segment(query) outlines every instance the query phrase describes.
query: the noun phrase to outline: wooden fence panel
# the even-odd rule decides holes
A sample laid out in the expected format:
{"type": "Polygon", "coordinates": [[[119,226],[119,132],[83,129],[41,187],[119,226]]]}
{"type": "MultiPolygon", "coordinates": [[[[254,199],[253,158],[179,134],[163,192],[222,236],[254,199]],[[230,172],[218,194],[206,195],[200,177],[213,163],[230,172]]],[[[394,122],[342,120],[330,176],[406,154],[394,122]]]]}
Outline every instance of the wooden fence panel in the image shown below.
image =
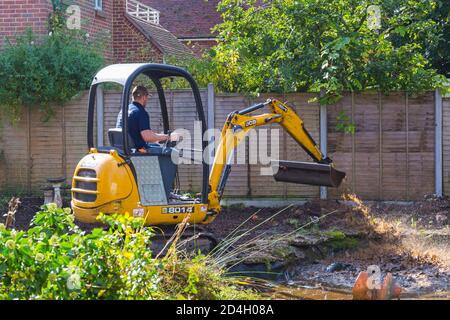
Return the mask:
{"type": "Polygon", "coordinates": [[[354,183],[353,179],[354,175],[354,156],[352,151],[353,149],[354,136],[337,130],[338,118],[342,111],[352,120],[352,106],[353,104],[351,95],[346,95],[338,102],[336,104],[327,106],[328,147],[328,156],[333,160],[336,167],[340,170],[346,172],[346,178],[339,188],[328,188],[328,196],[331,198],[340,198],[343,193],[354,192],[354,183]]]}
{"type": "Polygon", "coordinates": [[[31,181],[30,162],[28,147],[29,140],[28,139],[29,130],[28,121],[29,114],[28,110],[25,110],[22,115],[20,121],[13,125],[10,124],[8,120],[4,119],[0,125],[2,143],[0,146],[1,162],[0,166],[4,175],[2,178],[2,185],[4,189],[9,189],[20,192],[26,191],[30,191],[31,187],[31,181]]]}
{"type": "Polygon", "coordinates": [[[434,159],[434,145],[435,129],[434,106],[434,92],[416,97],[409,97],[408,101],[409,109],[409,153],[408,157],[410,192],[411,199],[423,199],[424,194],[430,194],[434,193],[434,170],[435,166],[434,159]]]}
{"type": "Polygon", "coordinates": [[[407,113],[407,98],[405,93],[393,93],[388,96],[381,95],[382,113],[382,178],[381,176],[382,183],[379,197],[387,200],[398,199],[406,199],[409,197],[408,186],[407,145],[407,134],[408,134],[406,117],[407,113]]]}
{"type": "MultiPolygon", "coordinates": [[[[343,192],[354,192],[363,199],[403,200],[410,199],[420,199],[426,194],[434,192],[434,92],[414,97],[408,96],[404,93],[393,93],[389,95],[368,92],[359,94],[346,94],[338,103],[328,106],[328,154],[334,161],[336,168],[347,172],[347,179],[338,190],[329,187],[329,198],[340,198],[343,192]],[[357,126],[355,135],[342,133],[336,129],[337,117],[343,110],[357,126]]],[[[0,129],[0,190],[11,188],[17,190],[38,190],[44,185],[46,178],[65,175],[69,184],[76,164],[87,151],[86,133],[87,129],[87,105],[88,93],[86,92],[57,110],[55,117],[45,124],[40,121],[40,114],[34,110],[24,113],[20,121],[13,127],[3,120],[0,129]]],[[[248,164],[250,158],[247,140],[239,155],[244,163],[234,165],[225,190],[225,196],[243,197],[251,196],[311,198],[320,196],[318,187],[275,182],[272,176],[261,175],[261,164],[252,165],[248,164]]],[[[319,144],[319,104],[307,102],[315,95],[302,93],[284,95],[266,94],[254,100],[239,94],[215,94],[215,127],[220,131],[229,113],[270,97],[278,98],[291,104],[303,119],[306,128],[319,144]]],[[[171,130],[181,127],[189,130],[196,139],[191,146],[196,149],[201,149],[201,135],[194,134],[196,117],[193,95],[189,90],[166,91],[171,130]]],[[[256,130],[268,130],[267,152],[270,156],[270,129],[277,129],[279,136],[279,147],[278,158],[287,160],[310,161],[309,157],[279,125],[269,125],[256,130]]],[[[450,99],[443,99],[443,130],[444,192],[450,191],[450,125],[450,99]]],[[[116,91],[104,91],[104,142],[108,145],[107,129],[115,126],[120,104],[120,93],[116,91]]],[[[201,191],[202,165],[180,165],[179,172],[182,191],[201,191]]],[[[153,95],[148,104],[152,130],[162,131],[162,119],[157,95],[153,95]]],[[[201,95],[207,117],[207,91],[202,88],[201,95]]]]}
{"type": "MultiPolygon", "coordinates": [[[[260,196],[267,197],[287,197],[287,184],[285,183],[275,181],[269,170],[270,163],[267,164],[266,158],[274,156],[274,157],[283,159],[287,157],[287,148],[285,148],[285,142],[287,138],[286,134],[280,125],[276,124],[269,125],[263,126],[255,129],[257,145],[249,146],[250,150],[249,150],[258,161],[258,164],[252,164],[244,174],[246,175],[250,174],[250,191],[251,195],[256,197],[260,196]],[[280,155],[272,155],[273,150],[280,155]],[[272,135],[274,135],[274,146],[272,143],[272,135]]],[[[271,94],[265,94],[257,99],[250,101],[248,105],[252,105],[257,103],[266,101],[269,98],[274,98],[283,101],[285,97],[283,95],[271,94]]],[[[269,112],[267,108],[256,112],[253,114],[260,114],[269,112]]]]}
{"type": "Polygon", "coordinates": [[[63,162],[63,146],[64,144],[62,132],[63,120],[63,112],[61,108],[58,108],[53,118],[47,122],[42,122],[40,113],[36,112],[31,113],[30,123],[32,130],[30,141],[30,147],[31,167],[29,168],[31,172],[31,186],[41,186],[46,184],[48,178],[54,178],[64,176],[65,172],[63,162]]]}
{"type": "MultiPolygon", "coordinates": [[[[242,164],[238,164],[237,158],[239,153],[235,151],[231,172],[228,178],[224,193],[224,196],[245,196],[250,195],[250,191],[255,191],[255,189],[259,189],[259,186],[254,188],[249,189],[249,174],[252,167],[248,163],[242,164]]],[[[230,112],[237,110],[242,109],[250,105],[251,101],[247,98],[241,95],[235,94],[217,94],[215,97],[215,128],[218,129],[218,133],[215,138],[216,140],[216,146],[220,139],[220,133],[230,112]]],[[[241,147],[239,154],[246,153],[243,156],[248,158],[249,154],[248,141],[246,140],[241,147]]]]}
{"type": "Polygon", "coordinates": [[[66,146],[65,145],[66,159],[66,171],[67,183],[71,185],[71,179],[74,173],[76,166],[82,157],[88,152],[87,139],[87,110],[88,94],[87,92],[80,97],[71,101],[64,106],[65,132],[64,131],[66,146]]]}
{"type": "Polygon", "coordinates": [[[345,97],[335,105],[328,107],[328,144],[330,157],[335,161],[336,167],[347,172],[347,178],[343,185],[338,190],[329,189],[330,197],[337,197],[346,192],[353,192],[363,199],[384,200],[394,200],[421,199],[423,195],[434,192],[434,93],[430,92],[416,97],[407,97],[405,93],[393,93],[388,95],[366,92],[345,97]],[[354,122],[356,126],[355,135],[346,135],[336,130],[337,117],[341,111],[347,114],[354,122]]]}
{"type": "Polygon", "coordinates": [[[359,197],[366,199],[376,199],[380,197],[381,190],[380,181],[381,168],[380,167],[380,124],[380,112],[381,108],[378,93],[362,93],[360,94],[354,94],[354,120],[356,127],[356,131],[353,138],[354,142],[354,185],[355,191],[359,197]]]}
{"type": "MultiPolygon", "coordinates": [[[[181,129],[189,131],[190,135],[190,139],[184,141],[184,145],[189,143],[188,148],[198,149],[202,150],[202,140],[201,123],[199,120],[194,97],[191,90],[179,90],[176,92],[171,92],[166,99],[168,99],[168,109],[170,126],[170,130],[181,129]]],[[[201,192],[203,171],[202,163],[194,163],[188,160],[188,163],[178,165],[178,172],[181,190],[187,192],[201,192]]],[[[207,117],[206,102],[206,91],[201,89],[201,97],[204,108],[205,117],[207,117]]],[[[194,152],[191,152],[191,156],[195,158],[194,152]]],[[[202,155],[200,154],[199,160],[201,161],[202,155]]]]}
{"type": "Polygon", "coordinates": [[[121,92],[113,91],[104,91],[104,99],[103,97],[104,105],[104,113],[103,124],[104,128],[103,132],[104,136],[103,139],[105,145],[109,146],[110,142],[108,136],[108,129],[116,127],[117,117],[121,108],[121,92]]]}

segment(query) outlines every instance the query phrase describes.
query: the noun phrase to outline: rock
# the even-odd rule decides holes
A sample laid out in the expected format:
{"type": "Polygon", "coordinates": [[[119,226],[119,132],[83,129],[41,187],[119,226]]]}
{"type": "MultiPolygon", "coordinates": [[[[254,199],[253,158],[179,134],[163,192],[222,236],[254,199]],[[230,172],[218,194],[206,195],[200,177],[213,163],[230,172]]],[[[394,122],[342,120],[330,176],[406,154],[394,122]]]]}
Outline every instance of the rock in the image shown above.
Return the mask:
{"type": "Polygon", "coordinates": [[[289,244],[295,246],[299,246],[297,247],[316,245],[322,243],[328,239],[328,237],[322,235],[304,234],[298,234],[290,239],[289,240],[289,244]]]}
{"type": "Polygon", "coordinates": [[[442,225],[446,223],[448,219],[449,218],[445,215],[441,213],[437,213],[439,214],[436,214],[435,219],[438,224],[442,225]]]}
{"type": "Polygon", "coordinates": [[[429,201],[437,200],[440,198],[435,194],[427,194],[425,195],[424,196],[424,200],[429,201]]]}
{"type": "Polygon", "coordinates": [[[386,271],[393,272],[397,272],[401,270],[401,268],[399,264],[392,263],[388,263],[384,268],[386,271]]]}
{"type": "Polygon", "coordinates": [[[326,272],[334,272],[338,271],[356,269],[350,264],[349,264],[338,262],[336,262],[331,264],[326,268],[326,272]]]}
{"type": "Polygon", "coordinates": [[[287,240],[276,241],[277,237],[257,240],[252,244],[242,249],[243,254],[238,254],[233,260],[241,261],[248,264],[259,264],[279,262],[289,263],[305,259],[306,255],[302,250],[294,246],[291,246],[287,240]],[[247,250],[252,246],[252,250],[247,250]]]}

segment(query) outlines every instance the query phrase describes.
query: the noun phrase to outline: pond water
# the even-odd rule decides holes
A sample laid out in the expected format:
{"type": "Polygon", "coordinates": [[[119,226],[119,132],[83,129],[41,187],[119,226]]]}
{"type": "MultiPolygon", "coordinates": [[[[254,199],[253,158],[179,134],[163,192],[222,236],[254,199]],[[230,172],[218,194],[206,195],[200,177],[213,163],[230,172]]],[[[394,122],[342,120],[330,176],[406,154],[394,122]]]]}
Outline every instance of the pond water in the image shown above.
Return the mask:
{"type": "MultiPolygon", "coordinates": [[[[290,300],[353,300],[351,290],[319,287],[307,286],[286,285],[266,284],[268,290],[262,294],[273,299],[290,300]]],[[[428,294],[421,294],[406,292],[401,295],[400,300],[450,300],[450,292],[439,292],[428,294]]],[[[261,291],[261,285],[258,286],[261,291]]]]}

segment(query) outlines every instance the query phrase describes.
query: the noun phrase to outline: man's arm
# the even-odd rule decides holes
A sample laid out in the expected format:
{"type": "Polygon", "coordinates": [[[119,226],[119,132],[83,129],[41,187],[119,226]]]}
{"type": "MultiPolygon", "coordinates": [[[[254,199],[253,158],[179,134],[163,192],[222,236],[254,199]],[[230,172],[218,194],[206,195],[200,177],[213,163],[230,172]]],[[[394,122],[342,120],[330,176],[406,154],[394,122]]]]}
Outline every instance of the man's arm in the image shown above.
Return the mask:
{"type": "Polygon", "coordinates": [[[140,116],[138,119],[140,131],[141,136],[144,141],[148,143],[155,143],[162,142],[166,141],[169,137],[168,135],[164,134],[159,134],[150,129],[150,125],[149,116],[147,112],[142,112],[140,116]]]}
{"type": "Polygon", "coordinates": [[[170,139],[172,141],[177,141],[180,139],[180,135],[177,133],[173,132],[169,135],[165,134],[161,134],[157,133],[152,130],[151,129],[149,125],[149,118],[148,113],[144,113],[139,119],[139,126],[141,129],[140,133],[143,140],[148,143],[154,143],[165,142],[170,139]]]}
{"type": "Polygon", "coordinates": [[[141,131],[141,134],[142,138],[145,142],[152,143],[164,142],[167,141],[169,139],[169,135],[165,134],[159,134],[154,132],[154,131],[148,129],[141,131]]]}

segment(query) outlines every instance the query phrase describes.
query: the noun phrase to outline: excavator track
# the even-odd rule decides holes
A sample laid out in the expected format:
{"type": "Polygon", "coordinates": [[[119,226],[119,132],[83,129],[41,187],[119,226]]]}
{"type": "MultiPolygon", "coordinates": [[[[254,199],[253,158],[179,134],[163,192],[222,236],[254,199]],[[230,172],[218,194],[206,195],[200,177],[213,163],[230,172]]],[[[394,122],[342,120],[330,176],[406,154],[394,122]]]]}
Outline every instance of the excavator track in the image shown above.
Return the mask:
{"type": "MultiPolygon", "coordinates": [[[[207,253],[213,250],[217,246],[220,241],[215,235],[207,231],[202,227],[198,225],[188,225],[180,236],[176,244],[178,250],[183,250],[188,252],[199,253],[197,252],[207,253]]],[[[171,225],[165,225],[163,226],[159,226],[154,229],[155,234],[152,238],[151,250],[156,253],[154,254],[165,255],[168,249],[173,243],[173,237],[177,230],[175,226],[171,225]]]]}

